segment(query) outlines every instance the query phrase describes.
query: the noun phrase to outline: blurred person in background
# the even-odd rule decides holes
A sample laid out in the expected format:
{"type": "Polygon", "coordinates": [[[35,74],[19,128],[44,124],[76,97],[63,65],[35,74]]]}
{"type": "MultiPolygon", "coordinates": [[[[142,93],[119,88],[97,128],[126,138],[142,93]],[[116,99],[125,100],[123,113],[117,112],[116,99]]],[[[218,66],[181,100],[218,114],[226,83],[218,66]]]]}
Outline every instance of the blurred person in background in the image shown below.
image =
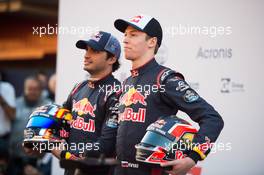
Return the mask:
{"type": "Polygon", "coordinates": [[[42,90],[41,94],[42,99],[43,98],[47,98],[49,94],[48,89],[48,77],[47,73],[43,71],[40,71],[36,73],[36,78],[40,81],[41,85],[41,92],[42,90]]]}
{"type": "Polygon", "coordinates": [[[39,157],[36,163],[36,167],[33,166],[29,164],[24,167],[24,175],[51,175],[51,168],[52,158],[52,154],[50,153],[45,153],[47,154],[43,154],[39,155],[39,157]]]}
{"type": "Polygon", "coordinates": [[[55,97],[56,85],[56,74],[52,74],[49,79],[48,84],[48,98],[53,102],[55,101],[55,97]]]}
{"type": "Polygon", "coordinates": [[[36,163],[37,158],[35,157],[30,157],[25,155],[22,148],[21,144],[23,140],[23,134],[24,128],[25,128],[29,117],[32,112],[35,108],[46,104],[51,103],[51,101],[46,98],[42,98],[41,96],[42,90],[41,83],[38,79],[37,77],[31,76],[26,78],[24,82],[24,91],[23,95],[16,100],[16,108],[17,106],[16,116],[13,122],[12,127],[10,139],[10,174],[14,175],[17,174],[21,174],[23,171],[24,166],[28,164],[35,165],[36,163]]]}
{"type": "Polygon", "coordinates": [[[10,83],[2,81],[2,74],[0,71],[0,153],[0,174],[5,174],[6,168],[7,163],[9,155],[8,156],[9,139],[11,128],[11,123],[13,119],[14,121],[16,109],[15,108],[15,92],[14,88],[10,83]]]}

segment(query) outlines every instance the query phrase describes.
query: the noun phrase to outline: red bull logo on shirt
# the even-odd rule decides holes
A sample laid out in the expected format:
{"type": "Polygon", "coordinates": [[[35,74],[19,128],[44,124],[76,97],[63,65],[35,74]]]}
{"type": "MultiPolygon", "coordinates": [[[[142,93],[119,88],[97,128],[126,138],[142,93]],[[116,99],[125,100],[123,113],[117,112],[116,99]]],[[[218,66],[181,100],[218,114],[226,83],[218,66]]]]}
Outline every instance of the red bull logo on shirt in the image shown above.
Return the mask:
{"type": "Polygon", "coordinates": [[[96,105],[92,106],[92,105],[87,98],[83,98],[82,100],[75,102],[77,101],[73,100],[73,106],[72,111],[74,112],[78,112],[76,113],[80,116],[87,114],[92,115],[90,116],[95,117],[94,111],[96,110],[96,105]]]}
{"type": "Polygon", "coordinates": [[[138,112],[134,112],[132,108],[125,108],[125,110],[121,115],[120,113],[119,122],[122,121],[126,121],[139,122],[143,122],[144,124],[145,120],[146,112],[146,109],[142,108],[139,108],[138,112]]]}
{"type": "Polygon", "coordinates": [[[76,128],[74,129],[82,130],[88,132],[95,132],[95,121],[91,119],[89,119],[89,122],[85,122],[84,120],[85,119],[81,117],[77,117],[77,119],[71,122],[71,128],[76,128]]]}
{"type": "Polygon", "coordinates": [[[134,88],[130,88],[121,98],[120,103],[125,105],[126,106],[130,106],[130,105],[139,103],[143,105],[147,105],[146,101],[145,100],[147,95],[144,96],[133,87],[134,88]]]}
{"type": "Polygon", "coordinates": [[[144,123],[145,122],[146,110],[145,108],[139,108],[137,112],[135,112],[133,108],[127,107],[129,106],[137,104],[141,104],[145,106],[147,105],[146,99],[147,95],[143,95],[139,92],[133,87],[134,88],[131,88],[122,96],[120,100],[120,104],[125,106],[126,107],[123,113],[120,114],[119,118],[119,122],[122,121],[142,122],[144,123]]]}

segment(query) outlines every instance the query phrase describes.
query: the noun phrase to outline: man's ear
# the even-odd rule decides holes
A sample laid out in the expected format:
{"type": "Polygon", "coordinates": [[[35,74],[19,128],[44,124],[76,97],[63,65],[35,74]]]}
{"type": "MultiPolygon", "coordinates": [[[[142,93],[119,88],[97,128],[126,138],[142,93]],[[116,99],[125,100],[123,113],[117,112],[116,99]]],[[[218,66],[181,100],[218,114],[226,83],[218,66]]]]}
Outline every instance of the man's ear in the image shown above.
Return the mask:
{"type": "Polygon", "coordinates": [[[114,64],[117,60],[118,59],[114,56],[107,59],[107,60],[109,64],[114,64]]]}
{"type": "Polygon", "coordinates": [[[151,49],[152,48],[154,47],[155,49],[157,42],[157,37],[153,37],[149,39],[148,40],[148,45],[151,49]]]}

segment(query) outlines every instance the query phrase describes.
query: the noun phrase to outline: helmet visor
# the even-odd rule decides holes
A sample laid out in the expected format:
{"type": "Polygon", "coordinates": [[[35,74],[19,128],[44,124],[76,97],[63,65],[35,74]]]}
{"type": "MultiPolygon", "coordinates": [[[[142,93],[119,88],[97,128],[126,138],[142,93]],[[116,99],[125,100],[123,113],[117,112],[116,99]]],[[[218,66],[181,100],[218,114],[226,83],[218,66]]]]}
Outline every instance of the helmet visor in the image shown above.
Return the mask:
{"type": "Polygon", "coordinates": [[[155,132],[149,131],[147,131],[147,132],[143,138],[141,142],[142,143],[144,143],[155,147],[158,146],[168,149],[172,147],[172,143],[174,143],[166,137],[162,135],[155,132]]]}
{"type": "Polygon", "coordinates": [[[27,125],[26,128],[34,128],[32,127],[39,128],[56,128],[58,127],[58,123],[54,120],[50,118],[40,116],[37,116],[33,117],[29,120],[27,125]]]}

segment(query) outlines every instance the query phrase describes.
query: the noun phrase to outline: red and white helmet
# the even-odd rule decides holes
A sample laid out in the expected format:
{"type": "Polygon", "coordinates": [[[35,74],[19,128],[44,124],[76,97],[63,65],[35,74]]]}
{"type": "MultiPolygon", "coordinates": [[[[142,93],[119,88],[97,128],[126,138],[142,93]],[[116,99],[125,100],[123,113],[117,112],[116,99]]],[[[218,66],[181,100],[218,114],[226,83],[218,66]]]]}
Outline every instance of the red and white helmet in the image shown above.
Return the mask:
{"type": "Polygon", "coordinates": [[[184,158],[192,148],[191,144],[194,136],[197,132],[197,129],[192,126],[191,124],[186,121],[175,116],[169,116],[165,117],[161,117],[155,122],[150,125],[147,129],[147,131],[140,143],[135,146],[136,150],[136,160],[147,163],[155,164],[159,164],[163,162],[184,158]]]}

